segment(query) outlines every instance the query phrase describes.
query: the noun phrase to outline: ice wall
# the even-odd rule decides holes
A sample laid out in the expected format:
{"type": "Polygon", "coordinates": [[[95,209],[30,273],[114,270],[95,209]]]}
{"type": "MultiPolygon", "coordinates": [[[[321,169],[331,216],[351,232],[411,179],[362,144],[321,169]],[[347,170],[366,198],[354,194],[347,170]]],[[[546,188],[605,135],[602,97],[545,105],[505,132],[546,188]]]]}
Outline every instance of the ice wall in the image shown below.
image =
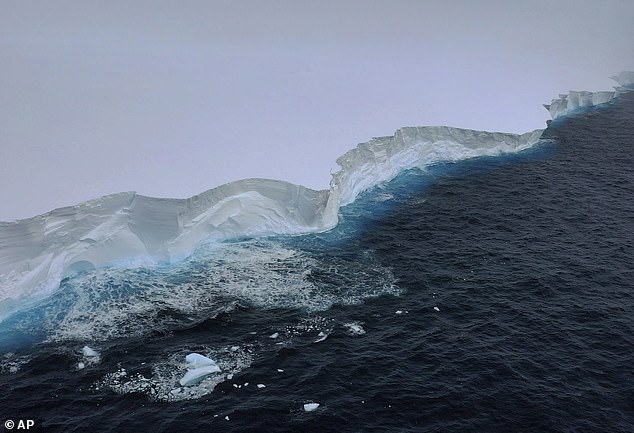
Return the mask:
{"type": "Polygon", "coordinates": [[[337,159],[342,169],[334,174],[331,183],[331,195],[337,198],[338,204],[342,206],[353,202],[358,194],[380,183],[391,180],[404,170],[412,168],[421,168],[442,161],[456,161],[481,156],[490,156],[521,151],[535,144],[544,130],[537,130],[521,135],[506,133],[477,131],[443,126],[431,126],[427,127],[408,127],[397,130],[393,136],[375,138],[366,143],[360,144],[337,159]]]}
{"type": "Polygon", "coordinates": [[[615,91],[601,91],[597,92],[579,91],[571,91],[567,94],[560,94],[558,98],[552,100],[551,104],[545,104],[544,106],[549,112],[553,120],[566,115],[581,108],[591,107],[605,103],[626,92],[631,91],[634,85],[634,72],[625,71],[611,78],[620,85],[615,87],[615,91]]]}
{"type": "Polygon", "coordinates": [[[297,234],[327,229],[336,224],[336,216],[325,214],[329,192],[313,190],[286,182],[262,179],[247,179],[223,185],[188,199],[166,199],[146,197],[132,192],[110,195],[74,206],[59,209],[28,219],[0,223],[0,320],[28,301],[36,301],[56,289],[64,277],[77,272],[125,261],[126,265],[136,265],[175,261],[187,256],[203,241],[275,234],[297,234]]]}
{"type": "Polygon", "coordinates": [[[401,128],[391,137],[376,138],[349,151],[337,160],[341,168],[332,178],[330,190],[317,191],[282,181],[262,179],[247,179],[223,185],[188,199],[163,199],[142,196],[132,192],[110,195],[74,206],[59,209],[28,219],[0,223],[0,320],[25,303],[35,301],[51,293],[65,276],[123,261],[128,266],[174,261],[189,256],[202,242],[224,240],[238,237],[280,234],[299,234],[327,230],[337,225],[339,208],[351,202],[362,192],[382,182],[389,181],[405,169],[425,166],[441,161],[454,161],[473,157],[521,151],[539,140],[542,129],[521,135],[476,131],[446,127],[401,128]]]}
{"type": "MultiPolygon", "coordinates": [[[[128,266],[177,261],[189,255],[203,242],[225,240],[238,237],[280,234],[298,234],[328,230],[337,224],[340,207],[353,202],[359,194],[383,182],[391,180],[404,170],[444,161],[454,161],[521,151],[537,142],[543,131],[537,130],[521,135],[470,130],[440,126],[400,128],[393,136],[375,138],[345,153],[337,161],[341,169],[333,174],[329,190],[318,191],[281,181],[261,179],[247,179],[223,185],[187,199],[168,199],[145,197],[132,192],[110,195],[27,219],[10,222],[0,222],[0,321],[18,309],[38,300],[56,290],[64,277],[74,273],[121,262],[128,266]]],[[[555,100],[547,107],[554,119],[577,108],[605,103],[633,86],[634,72],[624,72],[613,78],[621,85],[613,92],[571,92],[555,100]]]]}

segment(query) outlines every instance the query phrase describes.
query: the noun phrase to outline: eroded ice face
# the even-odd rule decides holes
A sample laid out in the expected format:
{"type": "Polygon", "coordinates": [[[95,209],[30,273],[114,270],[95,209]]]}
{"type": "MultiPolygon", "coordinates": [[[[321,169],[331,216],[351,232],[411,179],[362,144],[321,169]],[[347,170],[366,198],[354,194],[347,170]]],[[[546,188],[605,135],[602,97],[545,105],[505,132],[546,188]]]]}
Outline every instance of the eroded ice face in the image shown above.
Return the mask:
{"type": "Polygon", "coordinates": [[[0,224],[0,316],[0,320],[49,296],[57,290],[63,278],[85,271],[113,265],[122,265],[127,268],[177,262],[189,256],[204,242],[226,240],[254,236],[300,234],[324,231],[336,226],[341,206],[352,203],[360,193],[394,178],[402,171],[443,161],[455,161],[481,156],[490,156],[521,151],[537,143],[542,131],[538,130],[522,135],[484,132],[445,127],[400,128],[394,136],[371,140],[348,152],[337,160],[342,169],[333,175],[330,190],[317,191],[285,182],[261,179],[249,179],[226,184],[185,200],[150,198],[131,193],[115,194],[25,220],[0,224]]]}

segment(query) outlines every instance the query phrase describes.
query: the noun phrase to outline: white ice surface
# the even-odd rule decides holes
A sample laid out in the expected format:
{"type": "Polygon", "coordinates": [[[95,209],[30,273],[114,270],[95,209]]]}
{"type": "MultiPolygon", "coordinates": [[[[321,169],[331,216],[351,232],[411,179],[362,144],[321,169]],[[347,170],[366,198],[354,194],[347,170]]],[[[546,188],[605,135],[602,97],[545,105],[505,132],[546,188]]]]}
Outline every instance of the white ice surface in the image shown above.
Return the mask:
{"type": "Polygon", "coordinates": [[[196,353],[192,353],[187,355],[185,359],[188,365],[188,368],[193,369],[206,366],[217,366],[215,361],[203,355],[196,353]]]}
{"type": "Polygon", "coordinates": [[[199,380],[211,374],[216,373],[221,371],[219,367],[215,365],[209,365],[188,370],[185,374],[178,382],[183,386],[189,386],[195,383],[199,380]]]}

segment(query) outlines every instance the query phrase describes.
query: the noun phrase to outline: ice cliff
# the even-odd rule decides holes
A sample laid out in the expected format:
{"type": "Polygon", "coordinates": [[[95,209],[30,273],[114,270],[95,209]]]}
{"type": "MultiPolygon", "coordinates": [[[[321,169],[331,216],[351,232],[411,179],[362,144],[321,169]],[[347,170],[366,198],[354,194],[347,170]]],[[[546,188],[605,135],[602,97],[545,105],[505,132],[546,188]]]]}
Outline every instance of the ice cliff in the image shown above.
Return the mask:
{"type": "Polygon", "coordinates": [[[619,84],[614,91],[601,91],[597,92],[579,91],[571,91],[567,94],[560,94],[559,98],[553,99],[551,103],[543,105],[549,112],[553,120],[566,115],[581,108],[591,107],[608,102],[614,98],[628,91],[631,91],[634,84],[634,72],[625,71],[611,78],[619,84]]]}
{"type": "Polygon", "coordinates": [[[247,179],[223,185],[187,199],[167,199],[147,197],[131,192],[106,196],[70,207],[62,208],[28,219],[0,223],[0,320],[28,301],[37,300],[55,290],[63,278],[75,273],[120,262],[130,265],[170,262],[184,258],[203,242],[249,236],[261,236],[277,234],[298,234],[328,230],[337,224],[339,208],[354,201],[358,194],[382,182],[389,181],[405,169],[425,166],[441,161],[454,161],[480,156],[516,152],[531,146],[538,140],[542,129],[521,135],[476,131],[446,127],[399,128],[393,136],[376,138],[349,151],[336,161],[342,168],[332,176],[330,189],[318,191],[281,181],[262,179],[247,179]]]}
{"type": "MultiPolygon", "coordinates": [[[[522,135],[479,131],[440,126],[400,128],[393,136],[372,139],[345,153],[337,161],[341,169],[332,175],[330,189],[318,191],[281,181],[262,179],[246,179],[223,185],[187,199],[168,199],[147,197],[131,192],[110,195],[69,207],[57,209],[32,218],[9,222],[0,222],[0,322],[17,310],[48,295],[58,288],[62,279],[75,273],[122,262],[127,266],[176,261],[188,256],[203,242],[218,241],[247,236],[263,236],[277,234],[298,234],[328,230],[337,224],[340,207],[353,202],[360,193],[397,176],[401,171],[415,167],[422,168],[441,161],[456,161],[481,156],[490,156],[521,151],[537,143],[543,130],[536,130],[522,135]]],[[[553,119],[576,108],[606,102],[623,90],[614,92],[573,92],[555,101],[548,107],[553,119]]],[[[621,73],[616,79],[623,89],[634,84],[634,73],[621,73]]]]}

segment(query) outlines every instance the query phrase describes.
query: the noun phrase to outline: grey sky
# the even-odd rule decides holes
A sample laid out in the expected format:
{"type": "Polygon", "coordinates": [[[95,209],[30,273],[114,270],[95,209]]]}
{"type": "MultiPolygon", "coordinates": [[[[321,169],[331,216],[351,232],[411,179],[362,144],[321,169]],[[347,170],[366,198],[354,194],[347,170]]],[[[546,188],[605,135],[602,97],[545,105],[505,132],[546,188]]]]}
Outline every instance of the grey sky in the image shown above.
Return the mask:
{"type": "Polygon", "coordinates": [[[542,127],[548,115],[541,105],[565,90],[604,90],[612,87],[609,75],[634,67],[634,1],[386,1],[133,1],[0,1],[0,220],[26,217],[106,194],[128,190],[159,197],[187,197],[228,181],[249,177],[277,178],[319,189],[327,187],[334,160],[348,149],[374,136],[389,135],[400,126],[441,125],[519,133],[542,127]]]}

